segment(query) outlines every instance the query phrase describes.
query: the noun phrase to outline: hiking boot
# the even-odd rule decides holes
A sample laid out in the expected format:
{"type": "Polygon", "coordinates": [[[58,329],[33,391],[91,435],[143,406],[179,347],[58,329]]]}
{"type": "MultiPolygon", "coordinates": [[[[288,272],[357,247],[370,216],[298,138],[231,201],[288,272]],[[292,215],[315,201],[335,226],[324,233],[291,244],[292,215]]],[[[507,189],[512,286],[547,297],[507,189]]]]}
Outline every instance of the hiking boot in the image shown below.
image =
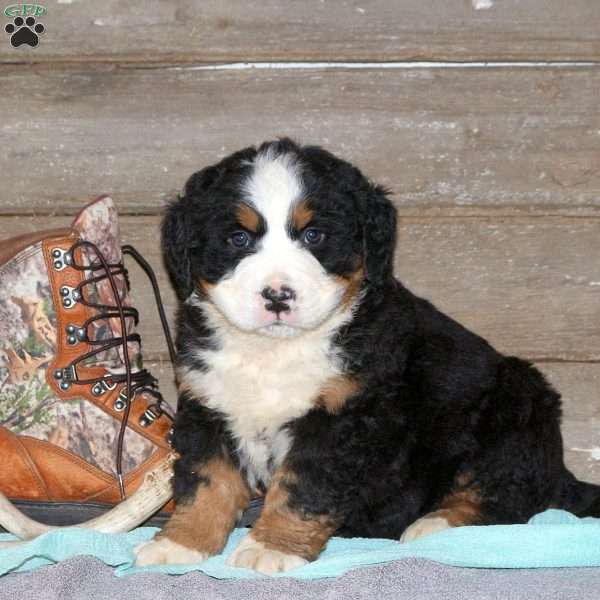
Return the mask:
{"type": "Polygon", "coordinates": [[[69,228],[32,233],[0,242],[0,457],[0,491],[28,515],[51,524],[69,524],[92,518],[131,494],[141,483],[146,473],[170,452],[168,437],[173,420],[152,375],[142,367],[141,342],[135,330],[138,314],[131,304],[126,270],[123,265],[116,209],[111,199],[103,196],[82,209],[69,228]]]}

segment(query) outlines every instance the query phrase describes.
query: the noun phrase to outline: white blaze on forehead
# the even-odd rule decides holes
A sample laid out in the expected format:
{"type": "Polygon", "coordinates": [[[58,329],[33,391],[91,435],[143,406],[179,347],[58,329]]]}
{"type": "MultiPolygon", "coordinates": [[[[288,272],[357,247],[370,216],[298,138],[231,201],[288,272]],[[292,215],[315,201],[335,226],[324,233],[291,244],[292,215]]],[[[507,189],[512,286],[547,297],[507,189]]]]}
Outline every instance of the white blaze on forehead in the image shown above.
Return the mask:
{"type": "Polygon", "coordinates": [[[244,331],[258,331],[271,337],[295,336],[302,330],[312,330],[330,318],[339,307],[346,287],[332,276],[312,253],[298,240],[291,239],[289,225],[295,204],[305,198],[299,160],[294,153],[278,154],[268,150],[247,163],[252,170],[240,189],[244,201],[260,213],[266,224],[266,233],[260,237],[253,249],[209,291],[211,301],[232,324],[244,331]],[[268,287],[277,289],[284,284],[294,291],[294,298],[285,312],[277,315],[267,308],[263,290],[268,287]]]}
{"type": "Polygon", "coordinates": [[[285,232],[292,206],[302,197],[302,187],[296,155],[290,154],[274,155],[268,151],[257,156],[253,162],[254,171],[245,183],[244,188],[247,198],[264,218],[267,224],[267,234],[280,235],[285,232]]]}

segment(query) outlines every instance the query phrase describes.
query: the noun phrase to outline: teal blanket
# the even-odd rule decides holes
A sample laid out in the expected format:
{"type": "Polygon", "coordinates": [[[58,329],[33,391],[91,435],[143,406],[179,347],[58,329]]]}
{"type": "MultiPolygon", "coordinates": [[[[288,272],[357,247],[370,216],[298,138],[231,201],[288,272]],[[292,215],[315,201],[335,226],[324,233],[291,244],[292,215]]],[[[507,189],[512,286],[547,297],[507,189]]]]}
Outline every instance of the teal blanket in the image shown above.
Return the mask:
{"type": "MultiPolygon", "coordinates": [[[[339,576],[354,568],[388,562],[411,557],[424,558],[454,566],[500,569],[554,567],[600,567],[600,519],[580,519],[564,511],[549,510],[533,518],[527,525],[463,527],[446,530],[406,544],[386,539],[358,539],[332,538],[317,561],[280,575],[306,579],[315,579],[339,576]]],[[[110,535],[74,528],[53,531],[25,544],[12,548],[0,549],[0,575],[33,569],[80,555],[92,556],[116,568],[115,574],[121,576],[144,571],[156,571],[171,574],[182,574],[195,569],[218,579],[234,579],[264,577],[252,571],[228,567],[224,562],[248,530],[237,529],[233,532],[223,553],[197,565],[162,566],[139,568],[133,567],[133,546],[149,539],[156,533],[157,528],[140,528],[126,534],[110,535]]],[[[11,535],[0,535],[0,541],[14,539],[11,535]]]]}

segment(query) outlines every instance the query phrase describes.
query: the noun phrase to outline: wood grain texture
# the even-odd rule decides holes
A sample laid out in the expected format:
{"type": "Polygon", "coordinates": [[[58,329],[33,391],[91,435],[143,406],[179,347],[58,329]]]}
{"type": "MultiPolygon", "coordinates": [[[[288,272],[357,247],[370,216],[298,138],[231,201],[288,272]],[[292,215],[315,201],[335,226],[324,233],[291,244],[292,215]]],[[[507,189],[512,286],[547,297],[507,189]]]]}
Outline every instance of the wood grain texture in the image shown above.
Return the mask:
{"type": "MultiPolygon", "coordinates": [[[[489,340],[501,351],[535,360],[600,360],[600,219],[586,220],[574,218],[539,218],[531,219],[426,219],[406,218],[401,220],[395,270],[401,280],[416,293],[430,299],[441,309],[489,340]]],[[[158,236],[159,217],[126,217],[121,218],[123,241],[135,245],[157,270],[168,314],[173,315],[174,297],[161,263],[158,236]]],[[[155,309],[151,289],[142,274],[132,262],[130,269],[134,295],[142,316],[141,328],[145,351],[152,357],[166,356],[165,347],[155,309]]],[[[0,238],[45,227],[65,225],[64,218],[1,217],[0,222],[0,238]]]]}
{"type": "Polygon", "coordinates": [[[1,138],[0,163],[7,177],[0,189],[0,214],[57,214],[74,212],[84,198],[104,191],[113,194],[123,212],[150,214],[158,212],[165,200],[180,190],[190,173],[240,148],[282,135],[290,135],[306,143],[319,143],[360,166],[366,174],[395,191],[395,202],[403,214],[420,216],[450,209],[461,215],[496,213],[541,213],[600,214],[600,68],[348,70],[204,71],[189,69],[126,69],[88,66],[57,70],[40,67],[7,67],[0,71],[1,138]]]}
{"type": "Polygon", "coordinates": [[[563,423],[562,427],[566,464],[578,478],[600,484],[600,364],[558,364],[546,363],[537,365],[546,375],[555,388],[563,395],[563,423]]]}
{"type": "Polygon", "coordinates": [[[189,0],[168,1],[142,0],[92,2],[84,0],[45,3],[49,13],[42,18],[46,31],[38,48],[12,49],[8,43],[0,45],[0,62],[96,61],[179,62],[248,61],[308,61],[493,60],[600,60],[600,6],[596,0],[491,0],[487,2],[480,0],[302,0],[287,2],[270,1],[250,3],[239,0],[193,2],[189,0]]]}

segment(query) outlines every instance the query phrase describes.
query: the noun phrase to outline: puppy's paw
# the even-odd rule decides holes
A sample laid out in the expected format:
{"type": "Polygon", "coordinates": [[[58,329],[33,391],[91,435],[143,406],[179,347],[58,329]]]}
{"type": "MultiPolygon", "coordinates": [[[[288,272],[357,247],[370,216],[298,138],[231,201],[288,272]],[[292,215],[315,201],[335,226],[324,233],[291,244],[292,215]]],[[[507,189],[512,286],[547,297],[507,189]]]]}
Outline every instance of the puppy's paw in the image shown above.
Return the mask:
{"type": "Polygon", "coordinates": [[[163,537],[140,544],[134,548],[134,554],[136,555],[135,566],[161,565],[184,564],[196,564],[202,562],[208,558],[208,553],[204,552],[200,552],[186,547],[167,538],[163,537]]]}
{"type": "Polygon", "coordinates": [[[437,516],[431,515],[433,516],[425,516],[419,519],[409,526],[403,533],[400,539],[400,543],[406,543],[431,534],[447,529],[452,527],[444,517],[437,516]]]}
{"type": "Polygon", "coordinates": [[[294,569],[307,563],[308,561],[300,556],[289,554],[276,550],[266,548],[262,543],[254,540],[249,533],[242,541],[227,561],[229,566],[253,569],[259,572],[269,575],[294,569]]]}

